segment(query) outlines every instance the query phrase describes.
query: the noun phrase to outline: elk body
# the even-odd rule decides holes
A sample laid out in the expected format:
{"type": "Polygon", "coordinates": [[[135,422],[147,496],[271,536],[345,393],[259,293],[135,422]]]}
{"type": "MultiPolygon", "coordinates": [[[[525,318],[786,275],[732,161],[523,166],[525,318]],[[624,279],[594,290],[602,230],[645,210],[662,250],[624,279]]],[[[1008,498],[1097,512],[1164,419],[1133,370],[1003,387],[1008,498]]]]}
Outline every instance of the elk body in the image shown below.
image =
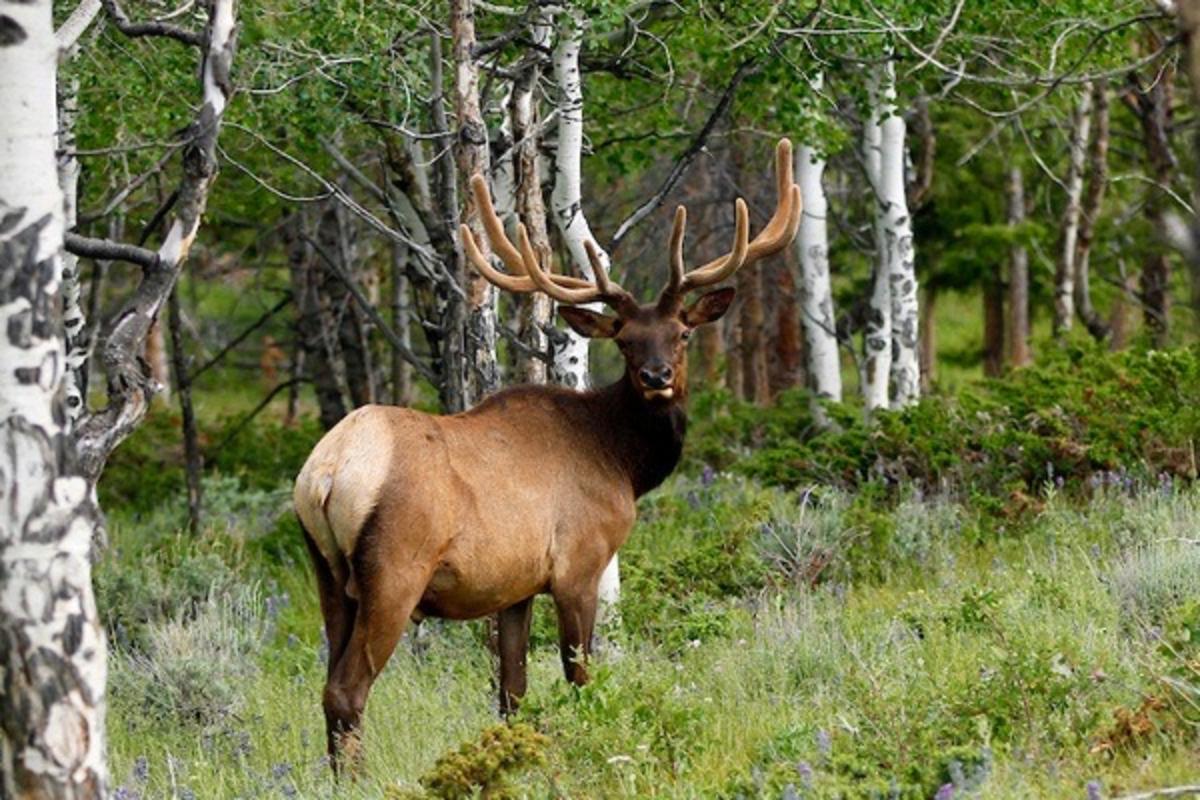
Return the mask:
{"type": "Polygon", "coordinates": [[[688,273],[683,264],[684,208],[677,209],[671,241],[671,279],[655,303],[641,304],[610,279],[589,242],[596,282],[547,273],[538,262],[523,227],[518,226],[518,247],[508,240],[480,175],[471,182],[490,242],[509,272],[494,270],[465,225],[460,232],[471,264],[491,282],[510,292],[541,291],[564,304],[559,313],[582,336],[615,339],[626,362],[622,378],[604,389],[582,392],[551,386],[520,386],[498,392],[465,413],[441,417],[399,407],[365,406],[348,415],[318,443],[295,482],[294,503],[314,562],[329,647],[329,675],[323,698],[332,763],[357,755],[362,712],[372,683],[391,655],[408,621],[428,616],[468,620],[498,613],[501,710],[507,714],[526,690],[525,662],[533,597],[548,592],[556,605],[564,670],[569,681],[582,685],[595,618],[599,577],[633,527],[636,499],[659,484],[676,468],[686,429],[687,340],[693,328],[721,317],[733,299],[734,289],[718,289],[685,306],[687,292],[723,281],[748,262],[779,251],[793,239],[800,216],[800,195],[792,180],[790,145],[784,140],[776,152],[778,206],[766,229],[750,242],[747,206],[738,199],[735,244],[730,253],[688,273]],[[615,310],[613,317],[576,306],[599,301],[615,310]]]}

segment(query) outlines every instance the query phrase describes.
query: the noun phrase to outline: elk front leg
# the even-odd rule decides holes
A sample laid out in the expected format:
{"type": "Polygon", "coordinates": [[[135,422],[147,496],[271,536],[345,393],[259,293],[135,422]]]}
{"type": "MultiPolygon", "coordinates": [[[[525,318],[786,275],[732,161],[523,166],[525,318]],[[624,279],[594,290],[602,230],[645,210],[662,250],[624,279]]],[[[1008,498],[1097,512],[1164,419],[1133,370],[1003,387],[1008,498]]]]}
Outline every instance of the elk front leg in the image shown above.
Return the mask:
{"type": "Polygon", "coordinates": [[[566,679],[577,687],[587,683],[588,677],[586,662],[589,656],[595,621],[597,605],[597,595],[593,581],[592,590],[585,595],[555,595],[560,639],[560,652],[566,679]]]}
{"type": "Polygon", "coordinates": [[[499,708],[501,713],[506,719],[515,711],[527,688],[527,671],[526,662],[534,597],[530,597],[501,611],[498,616],[498,645],[500,664],[499,708]]]}

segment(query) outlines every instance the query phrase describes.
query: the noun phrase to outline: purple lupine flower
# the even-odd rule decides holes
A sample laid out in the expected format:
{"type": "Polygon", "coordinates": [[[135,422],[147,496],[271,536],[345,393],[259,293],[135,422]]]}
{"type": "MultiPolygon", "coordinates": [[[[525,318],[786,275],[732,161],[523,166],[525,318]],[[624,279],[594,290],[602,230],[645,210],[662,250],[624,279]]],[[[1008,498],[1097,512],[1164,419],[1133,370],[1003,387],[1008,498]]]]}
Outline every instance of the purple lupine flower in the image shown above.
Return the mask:
{"type": "Polygon", "coordinates": [[[822,729],[817,732],[816,739],[817,746],[819,751],[823,757],[828,757],[831,753],[832,747],[832,743],[830,735],[826,730],[822,729]]]}
{"type": "Polygon", "coordinates": [[[955,793],[955,788],[953,783],[945,783],[940,787],[935,795],[934,800],[953,800],[955,793]]]}
{"type": "Polygon", "coordinates": [[[811,788],[814,774],[813,769],[808,762],[800,762],[797,767],[797,771],[801,779],[802,785],[806,788],[811,788]]]}
{"type": "Polygon", "coordinates": [[[148,758],[144,755],[139,755],[135,760],[132,771],[133,776],[136,781],[140,783],[144,783],[148,780],[149,774],[149,765],[148,758]]]}
{"type": "Polygon", "coordinates": [[[1097,780],[1091,780],[1086,783],[1087,800],[1103,800],[1102,788],[1101,783],[1097,780]]]}
{"type": "Polygon", "coordinates": [[[703,468],[701,476],[701,482],[702,486],[707,487],[711,485],[715,482],[716,474],[712,467],[706,464],[703,468]]]}

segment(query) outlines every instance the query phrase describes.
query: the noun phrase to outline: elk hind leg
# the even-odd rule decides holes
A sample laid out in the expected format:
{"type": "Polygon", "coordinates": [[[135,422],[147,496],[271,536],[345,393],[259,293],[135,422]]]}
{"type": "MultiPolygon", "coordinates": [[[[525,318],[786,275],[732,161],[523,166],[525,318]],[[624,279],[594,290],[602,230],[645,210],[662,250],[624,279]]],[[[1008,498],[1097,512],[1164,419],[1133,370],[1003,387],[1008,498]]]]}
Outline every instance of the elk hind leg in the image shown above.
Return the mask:
{"type": "Polygon", "coordinates": [[[352,632],[340,657],[329,676],[324,695],[328,750],[335,774],[345,768],[355,771],[361,760],[361,738],[362,716],[370,688],[392,654],[425,588],[428,576],[411,571],[393,571],[379,570],[370,575],[356,574],[360,596],[352,632]]]}
{"type": "Polygon", "coordinates": [[[346,595],[347,570],[345,564],[331,565],[317,547],[310,534],[301,526],[317,579],[319,604],[324,621],[328,650],[328,672],[330,676],[344,650],[353,628],[357,605],[355,601],[346,595]]]}
{"type": "Polygon", "coordinates": [[[527,688],[527,654],[534,597],[529,597],[501,611],[498,616],[498,645],[500,664],[499,708],[501,713],[506,719],[515,711],[527,688]]]}

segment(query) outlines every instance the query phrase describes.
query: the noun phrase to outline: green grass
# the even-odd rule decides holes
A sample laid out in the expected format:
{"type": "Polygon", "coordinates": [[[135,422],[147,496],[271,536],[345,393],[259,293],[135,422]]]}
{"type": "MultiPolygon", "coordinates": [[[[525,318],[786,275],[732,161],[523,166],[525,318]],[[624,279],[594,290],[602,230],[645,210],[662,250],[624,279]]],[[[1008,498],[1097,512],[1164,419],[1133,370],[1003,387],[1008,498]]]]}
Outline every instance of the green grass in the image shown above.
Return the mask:
{"type": "MultiPolygon", "coordinates": [[[[1084,797],[1087,781],[1099,781],[1106,797],[1129,789],[1182,783],[1195,778],[1200,712],[1164,681],[1181,670],[1196,686],[1195,650],[1166,652],[1155,637],[1200,596],[1200,559],[1192,557],[1200,523],[1200,491],[1101,494],[1086,506],[1050,496],[1042,513],[1012,522],[980,521],[969,508],[914,499],[877,511],[892,531],[885,549],[863,548],[862,518],[842,495],[808,498],[721,475],[711,483],[676,477],[643,503],[642,519],[622,557],[626,578],[621,624],[609,634],[619,646],[595,665],[593,683],[577,692],[561,679],[547,603],[539,603],[528,695],[520,717],[549,738],[543,756],[514,778],[517,797],[778,797],[789,791],[812,797],[926,797],[956,778],[979,797],[1084,797]],[[1145,715],[1151,727],[1140,735],[1122,733],[1115,714],[1135,715],[1146,696],[1165,697],[1168,707],[1145,715]],[[795,568],[827,549],[832,554],[810,588],[795,568]],[[992,536],[966,535],[978,524],[1009,526],[992,536]],[[930,535],[915,536],[924,514],[930,535]]],[[[137,608],[164,606],[127,625],[179,626],[201,651],[208,646],[202,618],[206,595],[250,597],[268,634],[239,657],[238,680],[218,711],[201,722],[156,712],[144,695],[124,680],[136,643],[117,648],[109,720],[114,782],[145,797],[381,797],[390,790],[414,790],[439,758],[495,723],[490,666],[479,624],[435,624],[415,648],[406,638],[381,676],[368,703],[366,775],[356,785],[334,785],[325,764],[320,695],[325,671],[312,578],[286,510],[286,492],[249,494],[228,479],[209,492],[226,510],[199,541],[176,536],[180,510],[172,505],[137,521],[113,515],[113,549],[98,569],[103,614],[119,614],[139,596],[137,608]],[[153,575],[162,579],[138,595],[134,584],[153,575]]]]}

